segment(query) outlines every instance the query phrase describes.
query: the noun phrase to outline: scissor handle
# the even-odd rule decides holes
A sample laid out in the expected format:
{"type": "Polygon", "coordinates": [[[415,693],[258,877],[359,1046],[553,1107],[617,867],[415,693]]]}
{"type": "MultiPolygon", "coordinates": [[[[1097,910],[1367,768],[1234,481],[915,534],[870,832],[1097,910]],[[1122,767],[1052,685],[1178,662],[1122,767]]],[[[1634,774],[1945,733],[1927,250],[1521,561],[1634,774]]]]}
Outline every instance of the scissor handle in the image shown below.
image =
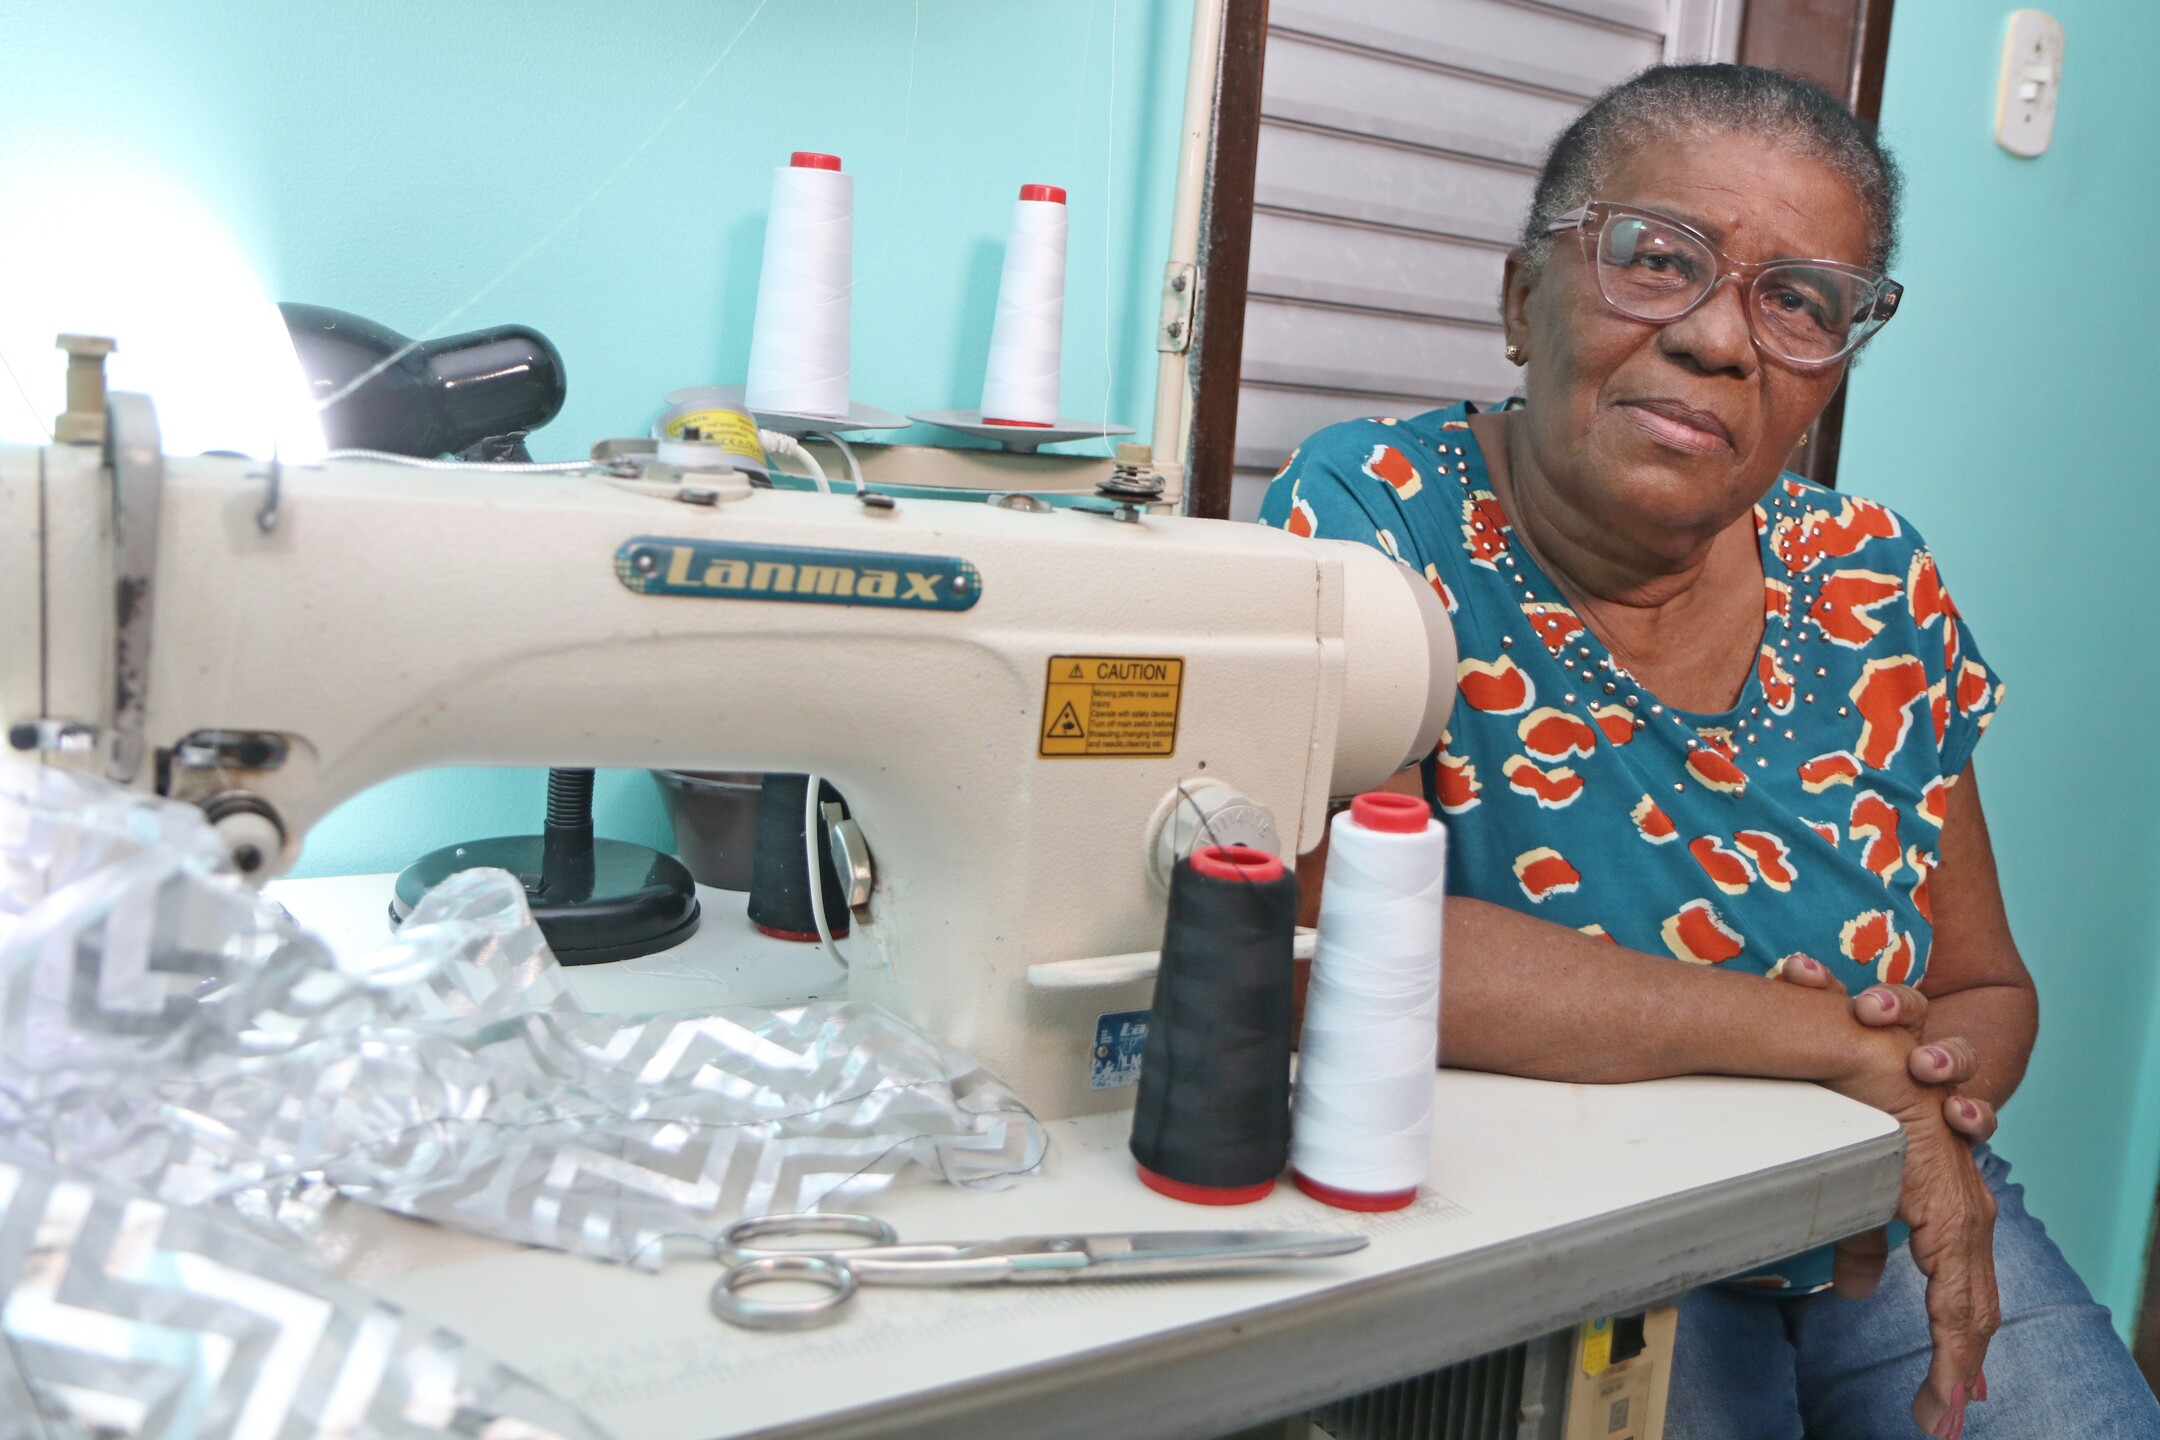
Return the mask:
{"type": "Polygon", "coordinates": [[[844,1264],[820,1255],[773,1253],[729,1265],[710,1293],[710,1307],[721,1320],[740,1327],[759,1329],[809,1329],[836,1321],[856,1292],[856,1279],[844,1264]],[[828,1293],[807,1299],[758,1301],[740,1295],[740,1288],[771,1279],[800,1279],[827,1286],[828,1293]]]}
{"type": "Polygon", "coordinates": [[[863,1247],[815,1247],[796,1244],[760,1248],[747,1242],[768,1238],[790,1240],[813,1236],[851,1236],[875,1246],[897,1245],[899,1235],[889,1223],[876,1217],[848,1214],[794,1213],[747,1218],[730,1225],[723,1233],[717,1253],[720,1260],[731,1268],[746,1265],[755,1260],[781,1255],[806,1255],[845,1258],[850,1250],[863,1247]]]}

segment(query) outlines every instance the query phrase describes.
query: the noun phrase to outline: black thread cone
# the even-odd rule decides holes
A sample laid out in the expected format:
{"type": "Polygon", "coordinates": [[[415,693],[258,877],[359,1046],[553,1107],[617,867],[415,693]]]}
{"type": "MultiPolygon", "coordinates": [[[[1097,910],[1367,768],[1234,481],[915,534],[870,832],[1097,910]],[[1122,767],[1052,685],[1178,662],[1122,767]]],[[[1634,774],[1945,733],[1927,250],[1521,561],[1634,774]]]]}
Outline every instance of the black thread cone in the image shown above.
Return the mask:
{"type": "Polygon", "coordinates": [[[1295,878],[1285,870],[1268,880],[1220,877],[1195,869],[1188,858],[1174,872],[1165,934],[1134,1116],[1131,1151],[1144,1170],[1182,1186],[1237,1189],[1273,1181],[1287,1165],[1290,1133],[1290,1062],[1292,1046],[1292,952],[1298,900],[1295,878]]]}

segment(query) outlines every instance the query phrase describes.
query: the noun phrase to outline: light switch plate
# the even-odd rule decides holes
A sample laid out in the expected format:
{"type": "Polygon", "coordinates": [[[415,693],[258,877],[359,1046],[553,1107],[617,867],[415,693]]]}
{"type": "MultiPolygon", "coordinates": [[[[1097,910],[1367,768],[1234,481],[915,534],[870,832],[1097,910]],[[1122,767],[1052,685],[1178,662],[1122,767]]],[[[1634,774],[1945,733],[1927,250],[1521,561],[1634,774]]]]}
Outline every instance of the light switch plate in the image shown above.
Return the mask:
{"type": "Polygon", "coordinates": [[[1995,135],[1997,142],[2013,154],[2029,158],[2043,154],[2051,142],[2062,79],[2065,40],[2062,25],[2045,11],[2020,8],[2009,17],[1999,80],[1995,135]]]}

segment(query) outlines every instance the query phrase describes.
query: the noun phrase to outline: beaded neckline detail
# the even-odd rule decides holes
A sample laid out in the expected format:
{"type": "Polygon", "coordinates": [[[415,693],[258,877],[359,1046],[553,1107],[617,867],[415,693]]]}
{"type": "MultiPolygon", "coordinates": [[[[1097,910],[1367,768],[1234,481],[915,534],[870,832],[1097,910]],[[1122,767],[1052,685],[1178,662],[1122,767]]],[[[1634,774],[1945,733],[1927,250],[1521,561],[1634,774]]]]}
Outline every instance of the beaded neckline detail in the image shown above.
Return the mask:
{"type": "MultiPolygon", "coordinates": [[[[1812,545],[1801,487],[1782,477],[1753,511],[1765,596],[1763,628],[1756,659],[1733,707],[1719,714],[1686,711],[1664,704],[1610,653],[1534,558],[1519,550],[1478,445],[1449,442],[1436,446],[1443,469],[1462,485],[1463,541],[1472,563],[1497,573],[1512,592],[1528,629],[1578,687],[1560,697],[1570,711],[1585,716],[1614,740],[1666,724],[1687,754],[1687,769],[1709,787],[1743,795],[1749,784],[1747,760],[1766,770],[1772,761],[1752,748],[1775,737],[1791,741],[1795,732],[1787,723],[1798,705],[1816,705],[1821,698],[1805,680],[1827,678],[1825,666],[1803,678],[1798,652],[1822,633],[1815,619],[1823,579],[1812,566],[1790,567],[1780,542],[1804,554],[1812,545]]],[[[1502,633],[1502,649],[1513,647],[1513,633],[1502,633]]]]}

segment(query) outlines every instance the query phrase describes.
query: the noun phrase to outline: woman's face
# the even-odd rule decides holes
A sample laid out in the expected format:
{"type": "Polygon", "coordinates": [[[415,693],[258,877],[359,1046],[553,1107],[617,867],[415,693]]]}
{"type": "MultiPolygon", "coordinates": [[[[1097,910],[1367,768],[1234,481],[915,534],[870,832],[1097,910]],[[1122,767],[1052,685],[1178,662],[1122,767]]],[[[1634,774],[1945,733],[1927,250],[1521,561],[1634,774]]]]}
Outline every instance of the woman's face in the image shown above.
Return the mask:
{"type": "MultiPolygon", "coordinates": [[[[1802,434],[1834,393],[1844,367],[1805,372],[1762,356],[1751,342],[1742,287],[1726,283],[1692,315],[1662,326],[1629,319],[1606,306],[1576,235],[1562,232],[1540,273],[1511,260],[1504,304],[1509,339],[1527,351],[1527,412],[1520,418],[1539,476],[1578,514],[1656,553],[1684,555],[1737,520],[1768,490],[1802,434]]],[[[1711,135],[1645,144],[1626,160],[1593,197],[1668,214],[1695,227],[1738,262],[1799,257],[1868,264],[1868,213],[1848,183],[1825,165],[1750,136],[1711,135]]]]}

